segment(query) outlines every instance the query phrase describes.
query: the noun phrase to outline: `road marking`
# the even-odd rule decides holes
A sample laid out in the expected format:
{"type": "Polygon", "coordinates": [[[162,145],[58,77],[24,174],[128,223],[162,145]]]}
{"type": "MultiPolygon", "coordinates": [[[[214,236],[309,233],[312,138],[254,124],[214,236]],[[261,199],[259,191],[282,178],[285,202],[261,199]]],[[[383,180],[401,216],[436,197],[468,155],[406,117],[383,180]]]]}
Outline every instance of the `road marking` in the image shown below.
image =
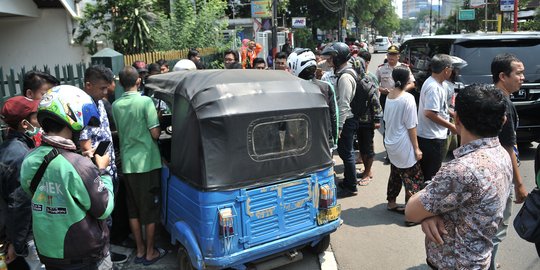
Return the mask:
{"type": "Polygon", "coordinates": [[[336,270],[338,269],[336,259],[335,260],[334,254],[330,246],[327,251],[324,252],[319,254],[319,259],[321,270],[336,270]]]}

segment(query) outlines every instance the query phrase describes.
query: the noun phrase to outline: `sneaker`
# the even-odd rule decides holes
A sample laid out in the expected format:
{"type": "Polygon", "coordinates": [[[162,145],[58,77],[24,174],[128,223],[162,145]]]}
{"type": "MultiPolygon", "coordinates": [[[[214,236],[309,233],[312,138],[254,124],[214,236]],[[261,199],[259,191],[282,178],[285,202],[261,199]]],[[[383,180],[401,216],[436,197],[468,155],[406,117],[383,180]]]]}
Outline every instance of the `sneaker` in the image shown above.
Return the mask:
{"type": "Polygon", "coordinates": [[[127,260],[128,258],[129,257],[123,254],[112,252],[110,252],[111,260],[114,264],[118,264],[125,263],[127,260]]]}
{"type": "Polygon", "coordinates": [[[363,171],[359,170],[356,170],[356,177],[358,178],[362,178],[363,176],[363,171]]]}

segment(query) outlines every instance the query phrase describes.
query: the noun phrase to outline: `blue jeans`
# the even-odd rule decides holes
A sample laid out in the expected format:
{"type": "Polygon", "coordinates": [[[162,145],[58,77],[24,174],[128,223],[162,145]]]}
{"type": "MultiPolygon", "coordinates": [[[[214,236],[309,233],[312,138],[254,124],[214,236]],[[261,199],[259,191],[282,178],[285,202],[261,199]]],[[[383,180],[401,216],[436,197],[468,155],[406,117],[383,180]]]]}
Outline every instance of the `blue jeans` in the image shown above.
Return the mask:
{"type": "Polygon", "coordinates": [[[344,169],[344,179],[343,183],[346,188],[352,191],[357,191],[356,167],[355,162],[356,158],[353,145],[354,141],[354,136],[357,132],[359,125],[358,119],[350,118],[345,120],[338,142],[338,153],[340,157],[343,161],[344,169]]]}

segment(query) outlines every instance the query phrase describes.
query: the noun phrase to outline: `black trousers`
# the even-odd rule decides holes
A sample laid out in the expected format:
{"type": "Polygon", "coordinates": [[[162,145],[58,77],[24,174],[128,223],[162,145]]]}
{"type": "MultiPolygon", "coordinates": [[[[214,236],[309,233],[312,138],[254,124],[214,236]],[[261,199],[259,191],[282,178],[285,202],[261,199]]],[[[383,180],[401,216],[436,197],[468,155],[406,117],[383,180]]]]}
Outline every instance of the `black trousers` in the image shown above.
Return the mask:
{"type": "Polygon", "coordinates": [[[417,137],[420,150],[422,151],[423,155],[422,159],[420,160],[420,164],[423,172],[425,181],[430,181],[432,178],[438,171],[442,165],[443,153],[445,151],[446,139],[426,139],[421,137],[417,137]]]}

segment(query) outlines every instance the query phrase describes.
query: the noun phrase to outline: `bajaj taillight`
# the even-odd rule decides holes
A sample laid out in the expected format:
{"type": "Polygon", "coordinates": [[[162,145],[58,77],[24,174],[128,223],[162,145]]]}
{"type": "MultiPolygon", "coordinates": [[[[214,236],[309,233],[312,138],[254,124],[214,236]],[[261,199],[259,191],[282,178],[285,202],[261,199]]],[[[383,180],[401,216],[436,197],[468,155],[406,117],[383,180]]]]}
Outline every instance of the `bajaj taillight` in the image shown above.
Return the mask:
{"type": "Polygon", "coordinates": [[[232,208],[225,208],[219,210],[219,234],[222,236],[227,237],[233,235],[234,235],[233,218],[232,208]]]}
{"type": "Polygon", "coordinates": [[[319,193],[319,208],[323,208],[325,209],[331,207],[334,203],[334,189],[332,188],[327,184],[320,186],[319,193]]]}

